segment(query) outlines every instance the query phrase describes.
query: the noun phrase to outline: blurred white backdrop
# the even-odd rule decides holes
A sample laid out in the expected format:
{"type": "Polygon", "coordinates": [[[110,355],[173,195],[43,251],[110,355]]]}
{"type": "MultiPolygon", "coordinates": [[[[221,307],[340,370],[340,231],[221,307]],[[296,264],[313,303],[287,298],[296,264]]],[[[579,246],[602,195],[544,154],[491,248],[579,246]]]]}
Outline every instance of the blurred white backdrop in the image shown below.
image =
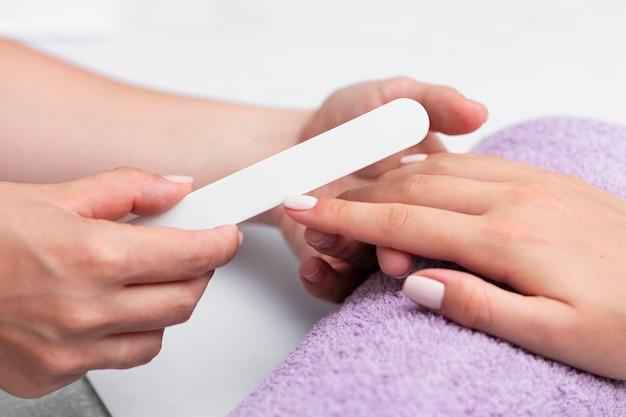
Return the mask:
{"type": "MultiPolygon", "coordinates": [[[[620,105],[626,96],[626,34],[623,23],[626,19],[626,5],[620,0],[589,1],[571,0],[508,2],[489,0],[474,2],[389,0],[385,2],[354,0],[312,2],[281,0],[190,0],[183,2],[160,0],[119,1],[119,14],[114,19],[112,36],[97,43],[47,41],[37,38],[37,45],[84,65],[127,80],[172,90],[275,105],[314,106],[333,89],[358,80],[404,74],[426,81],[453,85],[469,96],[482,100],[488,105],[491,117],[484,130],[466,140],[448,141],[454,150],[467,150],[477,137],[520,119],[549,114],[572,114],[626,123],[626,116],[620,105]]],[[[73,3],[108,3],[104,0],[61,0],[73,3]]],[[[44,0],[20,0],[19,5],[48,3],[44,0]]],[[[14,2],[0,0],[0,6],[14,2]]],[[[117,0],[108,0],[111,9],[117,0]]]]}
{"type": "Polygon", "coordinates": [[[114,29],[115,11],[115,3],[108,0],[23,0],[19,1],[5,0],[0,0],[0,34],[27,37],[66,38],[70,39],[99,37],[111,35],[114,29]]]}
{"type": "MultiPolygon", "coordinates": [[[[429,82],[449,84],[489,106],[490,120],[478,133],[445,140],[453,151],[466,151],[481,137],[515,121],[545,115],[570,115],[596,118],[626,124],[626,2],[615,0],[596,1],[568,0],[509,2],[489,0],[471,2],[447,0],[430,1],[388,0],[384,2],[359,0],[305,2],[289,0],[190,0],[179,2],[164,0],[107,1],[86,0],[0,0],[0,32],[11,33],[37,46],[79,64],[120,79],[174,91],[270,105],[314,107],[333,89],[360,80],[404,74],[429,82]]],[[[271,372],[329,306],[309,300],[296,284],[295,264],[276,233],[248,227],[246,246],[234,265],[222,270],[211,286],[192,322],[167,334],[164,353],[154,366],[126,373],[103,373],[94,375],[95,384],[114,416],[224,415],[271,372]]]]}

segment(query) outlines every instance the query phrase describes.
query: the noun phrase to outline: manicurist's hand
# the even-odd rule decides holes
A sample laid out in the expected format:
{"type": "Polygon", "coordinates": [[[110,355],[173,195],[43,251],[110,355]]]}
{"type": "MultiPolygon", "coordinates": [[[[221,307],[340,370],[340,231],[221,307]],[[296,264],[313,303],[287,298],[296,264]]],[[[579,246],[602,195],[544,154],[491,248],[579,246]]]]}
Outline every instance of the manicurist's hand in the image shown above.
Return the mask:
{"type": "Polygon", "coordinates": [[[420,270],[406,280],[403,291],[412,300],[462,325],[500,337],[534,352],[596,374],[626,380],[626,202],[574,178],[497,158],[469,155],[438,154],[384,175],[379,182],[344,193],[339,199],[305,197],[289,199],[289,205],[303,210],[287,210],[288,215],[300,223],[323,232],[421,256],[454,262],[480,275],[444,269],[420,270]]]}
{"type": "Polygon", "coordinates": [[[90,369],[134,367],[150,361],[160,350],[164,328],[187,320],[216,268],[225,264],[234,256],[240,241],[238,230],[234,225],[203,231],[184,231],[166,228],[147,228],[112,222],[130,213],[147,214],[163,211],[173,205],[191,190],[191,178],[154,175],[131,169],[119,169],[77,181],[53,185],[25,185],[0,182],[0,361],[0,388],[18,396],[37,397],[52,391],[77,379],[90,369]]]}
{"type": "MultiPolygon", "coordinates": [[[[419,102],[426,108],[431,120],[431,131],[423,143],[317,190],[312,194],[318,196],[335,196],[343,191],[370,183],[383,173],[396,167],[404,156],[418,154],[418,159],[429,153],[445,150],[435,132],[455,135],[474,131],[486,121],[487,111],[483,105],[465,97],[450,87],[422,83],[406,77],[399,77],[390,79],[365,82],[344,88],[332,94],[314,114],[303,128],[300,136],[304,140],[308,139],[397,98],[410,98],[419,102]]],[[[270,212],[271,222],[280,226],[286,239],[302,262],[299,271],[302,284],[314,296],[336,302],[344,299],[376,266],[376,248],[336,236],[326,237],[311,229],[304,234],[304,228],[285,216],[281,207],[270,212]]],[[[403,270],[409,267],[411,260],[409,255],[379,247],[379,255],[391,270],[403,270]]]]}

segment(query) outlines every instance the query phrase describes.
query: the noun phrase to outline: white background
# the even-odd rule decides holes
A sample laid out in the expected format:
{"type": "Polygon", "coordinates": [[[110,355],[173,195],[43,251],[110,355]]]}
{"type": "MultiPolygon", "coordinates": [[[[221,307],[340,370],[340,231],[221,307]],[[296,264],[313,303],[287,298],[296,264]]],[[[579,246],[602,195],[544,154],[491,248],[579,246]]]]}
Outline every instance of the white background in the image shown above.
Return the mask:
{"type": "MultiPolygon", "coordinates": [[[[446,141],[453,150],[465,151],[480,137],[515,121],[545,115],[578,115],[626,124],[626,3],[621,1],[471,1],[327,1],[251,0],[125,1],[116,9],[106,0],[19,0],[0,0],[0,30],[18,35],[51,52],[111,76],[158,88],[270,105],[314,107],[333,89],[360,80],[404,74],[426,81],[453,85],[469,96],[482,101],[489,107],[490,120],[479,133],[446,141]]],[[[263,380],[329,307],[308,299],[296,284],[295,263],[275,232],[248,228],[246,245],[234,264],[217,274],[191,323],[168,332],[162,357],[148,367],[126,373],[104,372],[92,378],[114,416],[218,416],[226,413],[263,380]]]]}

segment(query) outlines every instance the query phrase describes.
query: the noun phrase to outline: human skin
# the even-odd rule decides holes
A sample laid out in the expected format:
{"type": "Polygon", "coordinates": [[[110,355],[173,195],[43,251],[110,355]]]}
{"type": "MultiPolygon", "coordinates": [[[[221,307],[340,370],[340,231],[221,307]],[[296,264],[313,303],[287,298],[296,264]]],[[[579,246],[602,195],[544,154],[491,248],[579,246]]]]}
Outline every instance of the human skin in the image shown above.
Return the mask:
{"type": "Polygon", "coordinates": [[[164,328],[187,321],[216,268],[231,260],[240,244],[240,235],[236,226],[226,226],[212,230],[186,231],[167,228],[144,228],[112,222],[129,214],[148,214],[160,212],[172,206],[191,190],[190,178],[167,178],[133,169],[123,168],[71,182],[51,185],[30,185],[0,182],[0,215],[3,225],[0,237],[0,388],[21,397],[37,397],[59,388],[79,378],[91,369],[133,367],[150,361],[160,350],[164,328]]]}
{"type": "MultiPolygon", "coordinates": [[[[336,92],[316,111],[264,108],[168,94],[109,80],[7,40],[0,40],[0,182],[0,212],[5,225],[0,232],[0,388],[19,396],[36,398],[75,380],[90,369],[132,367],[146,362],[159,352],[164,328],[187,320],[203,292],[214,269],[231,259],[238,246],[238,230],[232,226],[213,230],[189,232],[115,224],[128,213],[147,214],[166,210],[192,190],[342,123],[395,98],[408,97],[420,100],[431,113],[433,130],[453,134],[469,132],[481,125],[486,116],[485,108],[448,87],[428,85],[403,77],[358,84],[336,92]],[[168,179],[148,172],[179,175],[168,179]],[[113,169],[122,165],[135,168],[113,169]]],[[[408,153],[439,151],[443,149],[433,132],[423,144],[317,191],[321,195],[332,195],[368,183],[408,153]]],[[[291,246],[302,259],[315,252],[303,240],[303,228],[287,218],[279,207],[254,220],[280,227],[291,246]]],[[[337,266],[345,288],[350,288],[368,272],[329,258],[337,266]]],[[[333,301],[345,295],[337,292],[314,294],[333,301]]],[[[405,261],[409,255],[391,252],[405,261]]]]}
{"type": "MultiPolygon", "coordinates": [[[[480,127],[487,119],[487,110],[482,104],[466,98],[452,88],[421,83],[406,77],[397,77],[392,79],[366,82],[344,88],[332,94],[304,127],[300,136],[304,139],[309,138],[399,97],[408,97],[420,102],[429,114],[431,131],[423,142],[416,146],[312,192],[316,196],[335,196],[346,190],[371,183],[384,173],[396,167],[404,156],[420,153],[440,152],[444,149],[437,136],[438,132],[454,135],[472,132],[480,127]]],[[[332,236],[332,242],[327,241],[325,236],[320,236],[313,230],[307,230],[287,216],[281,206],[263,215],[263,221],[280,226],[286,240],[302,262],[299,271],[300,280],[304,288],[315,297],[334,302],[340,302],[380,264],[389,274],[398,275],[406,272],[411,262],[411,255],[384,247],[367,247],[363,251],[361,245],[340,236],[332,236]],[[328,246],[326,251],[321,254],[310,246],[313,241],[328,246]],[[311,272],[322,268],[326,272],[323,280],[311,272]],[[372,255],[375,251],[378,255],[378,264],[372,255]]]]}
{"type": "MultiPolygon", "coordinates": [[[[315,111],[268,108],[175,95],[137,87],[102,77],[13,42],[0,39],[0,180],[20,182],[47,183],[71,180],[122,166],[132,166],[149,172],[183,174],[194,178],[193,188],[197,188],[354,118],[394,99],[404,97],[415,99],[425,106],[431,119],[431,132],[421,144],[316,191],[317,195],[335,195],[347,189],[363,185],[397,164],[402,156],[419,152],[436,152],[444,149],[437,137],[437,132],[454,135],[472,132],[485,122],[488,113],[483,105],[462,95],[453,88],[419,82],[404,76],[355,84],[336,91],[315,111]]],[[[338,302],[377,265],[360,264],[356,267],[335,257],[327,257],[323,261],[332,264],[340,285],[325,289],[310,285],[303,273],[308,264],[320,261],[303,239],[303,229],[284,215],[280,207],[252,220],[278,226],[298,257],[305,262],[299,275],[304,287],[317,297],[338,302]]],[[[393,269],[402,269],[410,260],[409,256],[380,248],[381,259],[393,269]]],[[[340,250],[345,257],[353,249],[346,247],[340,250]]]]}
{"type": "Polygon", "coordinates": [[[123,166],[135,167],[150,172],[193,176],[195,189],[295,144],[301,128],[311,117],[311,111],[268,108],[176,95],[138,87],[109,79],[79,68],[11,41],[0,39],[0,180],[18,182],[43,183],[68,181],[123,166]]]}
{"type": "MultiPolygon", "coordinates": [[[[364,249],[369,245],[383,246],[420,256],[450,261],[462,266],[474,273],[443,269],[428,269],[415,272],[405,282],[403,292],[414,301],[462,325],[500,337],[531,351],[599,375],[622,380],[626,379],[626,303],[626,202],[575,178],[493,157],[441,153],[387,173],[376,183],[343,193],[339,198],[306,199],[309,209],[298,211],[287,209],[289,217],[319,233],[342,236],[364,249]]],[[[323,269],[318,283],[333,278],[323,269]]]]}

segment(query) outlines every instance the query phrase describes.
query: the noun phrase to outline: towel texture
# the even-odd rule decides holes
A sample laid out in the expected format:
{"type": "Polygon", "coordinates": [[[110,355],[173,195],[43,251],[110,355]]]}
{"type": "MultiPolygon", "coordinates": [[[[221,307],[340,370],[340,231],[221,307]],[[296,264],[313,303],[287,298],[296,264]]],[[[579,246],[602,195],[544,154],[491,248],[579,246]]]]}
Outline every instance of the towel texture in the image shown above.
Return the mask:
{"type": "MultiPolygon", "coordinates": [[[[476,416],[626,416],[626,383],[596,377],[535,355],[495,338],[460,327],[436,315],[416,307],[400,293],[401,283],[375,273],[335,312],[319,322],[298,347],[272,375],[231,414],[236,417],[273,416],[375,416],[379,417],[476,416]]],[[[626,199],[626,130],[615,126],[577,119],[552,118],[528,122],[502,131],[488,138],[477,147],[476,151],[529,163],[580,177],[621,197],[626,199]]],[[[420,259],[415,267],[432,266],[438,262],[420,259]]]]}

